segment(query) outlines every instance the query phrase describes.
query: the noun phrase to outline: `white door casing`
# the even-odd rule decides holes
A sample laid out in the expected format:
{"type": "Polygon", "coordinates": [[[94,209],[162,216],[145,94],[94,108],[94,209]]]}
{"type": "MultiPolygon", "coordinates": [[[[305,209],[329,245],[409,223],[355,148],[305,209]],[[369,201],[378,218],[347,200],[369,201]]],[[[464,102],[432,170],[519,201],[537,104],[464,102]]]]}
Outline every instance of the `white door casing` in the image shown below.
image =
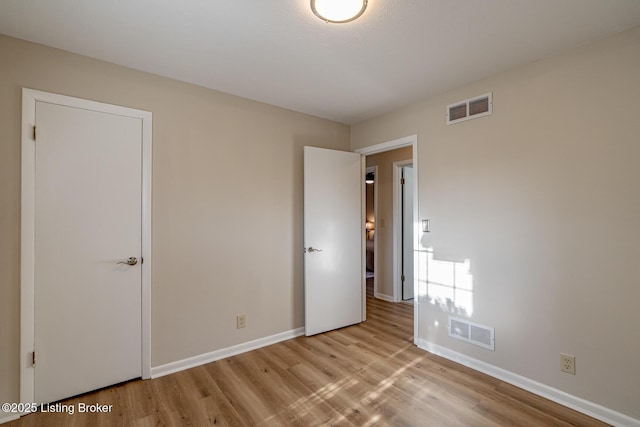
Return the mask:
{"type": "Polygon", "coordinates": [[[402,189],[402,274],[405,278],[402,282],[402,300],[409,300],[414,298],[414,264],[413,241],[414,224],[413,215],[413,187],[414,179],[412,166],[403,166],[402,171],[404,182],[402,189]]]}
{"type": "Polygon", "coordinates": [[[364,288],[363,250],[364,236],[363,190],[364,182],[361,155],[354,153],[304,146],[304,192],[305,300],[305,332],[307,336],[358,323],[363,320],[364,288]]]}
{"type": "Polygon", "coordinates": [[[150,267],[151,113],[36,91],[23,89],[22,269],[21,290],[21,401],[50,402],[136,377],[148,378],[150,373],[150,267]],[[137,265],[116,264],[129,257],[137,257],[137,265]],[[32,364],[29,355],[35,350],[37,364],[32,364]],[[37,126],[37,140],[33,138],[33,126],[37,126]]]}

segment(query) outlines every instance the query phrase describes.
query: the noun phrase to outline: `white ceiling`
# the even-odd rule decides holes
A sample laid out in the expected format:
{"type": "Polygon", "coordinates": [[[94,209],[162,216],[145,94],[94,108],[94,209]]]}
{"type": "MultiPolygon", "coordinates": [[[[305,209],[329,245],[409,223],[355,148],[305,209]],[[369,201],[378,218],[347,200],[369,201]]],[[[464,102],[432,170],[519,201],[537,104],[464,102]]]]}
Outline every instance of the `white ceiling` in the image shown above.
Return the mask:
{"type": "Polygon", "coordinates": [[[424,98],[522,64],[640,25],[640,0],[370,0],[365,14],[355,22],[344,24],[327,24],[314,17],[306,0],[0,0],[0,33],[20,38],[294,110],[350,124],[371,118],[424,98]]]}

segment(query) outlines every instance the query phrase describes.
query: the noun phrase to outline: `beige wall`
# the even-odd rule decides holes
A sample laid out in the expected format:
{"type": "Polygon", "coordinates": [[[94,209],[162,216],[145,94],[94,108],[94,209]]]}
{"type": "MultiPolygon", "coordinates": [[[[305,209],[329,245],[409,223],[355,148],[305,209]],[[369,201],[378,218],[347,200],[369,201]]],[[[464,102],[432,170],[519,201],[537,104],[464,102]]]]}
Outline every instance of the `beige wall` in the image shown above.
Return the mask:
{"type": "Polygon", "coordinates": [[[640,419],[640,316],[638,308],[640,289],[637,267],[640,256],[640,166],[640,121],[638,117],[640,93],[640,27],[559,57],[551,58],[454,90],[393,113],[352,127],[352,147],[356,149],[414,134],[418,134],[419,218],[430,218],[433,232],[420,237],[422,248],[432,247],[437,260],[456,263],[469,259],[473,283],[472,321],[496,327],[495,353],[447,337],[447,313],[460,310],[453,301],[431,301],[421,287],[419,332],[420,338],[640,419]],[[449,126],[444,123],[447,104],[492,91],[494,115],[449,126]],[[562,351],[576,356],[577,376],[559,372],[559,355],[562,351]]]}
{"type": "Polygon", "coordinates": [[[372,155],[366,157],[366,167],[377,166],[376,184],[378,196],[377,209],[377,216],[375,224],[375,235],[377,252],[376,292],[393,299],[393,231],[394,227],[393,208],[393,162],[412,159],[412,147],[405,147],[397,149],[372,155]]]}
{"type": "Polygon", "coordinates": [[[302,223],[302,146],[310,145],[349,150],[349,128],[343,125],[84,57],[6,37],[0,35],[0,402],[17,401],[19,396],[18,348],[19,344],[20,156],[21,86],[146,110],[153,112],[153,200],[152,367],[303,326],[302,223]],[[247,314],[247,329],[236,330],[235,318],[237,314],[247,314]]]}

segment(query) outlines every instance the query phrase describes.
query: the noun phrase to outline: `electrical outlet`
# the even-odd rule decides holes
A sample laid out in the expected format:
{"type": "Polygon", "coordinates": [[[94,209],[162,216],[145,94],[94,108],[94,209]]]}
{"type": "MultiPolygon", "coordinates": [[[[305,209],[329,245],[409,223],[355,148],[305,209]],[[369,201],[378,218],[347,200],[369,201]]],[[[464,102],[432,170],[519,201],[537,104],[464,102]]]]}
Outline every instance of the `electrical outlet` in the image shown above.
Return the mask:
{"type": "Polygon", "coordinates": [[[246,315],[238,315],[237,318],[237,329],[244,328],[246,327],[246,315]]]}
{"type": "Polygon", "coordinates": [[[561,353],[560,356],[560,364],[561,362],[560,370],[563,372],[568,373],[574,375],[576,374],[575,365],[575,356],[565,354],[561,353]]]}

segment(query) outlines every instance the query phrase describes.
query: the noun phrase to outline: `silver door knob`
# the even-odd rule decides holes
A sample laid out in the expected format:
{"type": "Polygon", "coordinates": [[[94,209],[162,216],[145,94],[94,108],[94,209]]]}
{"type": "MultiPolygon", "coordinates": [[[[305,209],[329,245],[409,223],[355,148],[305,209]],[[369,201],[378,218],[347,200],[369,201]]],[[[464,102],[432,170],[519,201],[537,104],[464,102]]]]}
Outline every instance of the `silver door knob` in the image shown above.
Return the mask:
{"type": "Polygon", "coordinates": [[[317,248],[309,247],[308,250],[309,253],[316,252],[321,252],[322,250],[317,248]]]}
{"type": "Polygon", "coordinates": [[[124,264],[132,266],[137,264],[137,258],[135,257],[130,257],[125,261],[121,261],[116,264],[124,264]]]}

